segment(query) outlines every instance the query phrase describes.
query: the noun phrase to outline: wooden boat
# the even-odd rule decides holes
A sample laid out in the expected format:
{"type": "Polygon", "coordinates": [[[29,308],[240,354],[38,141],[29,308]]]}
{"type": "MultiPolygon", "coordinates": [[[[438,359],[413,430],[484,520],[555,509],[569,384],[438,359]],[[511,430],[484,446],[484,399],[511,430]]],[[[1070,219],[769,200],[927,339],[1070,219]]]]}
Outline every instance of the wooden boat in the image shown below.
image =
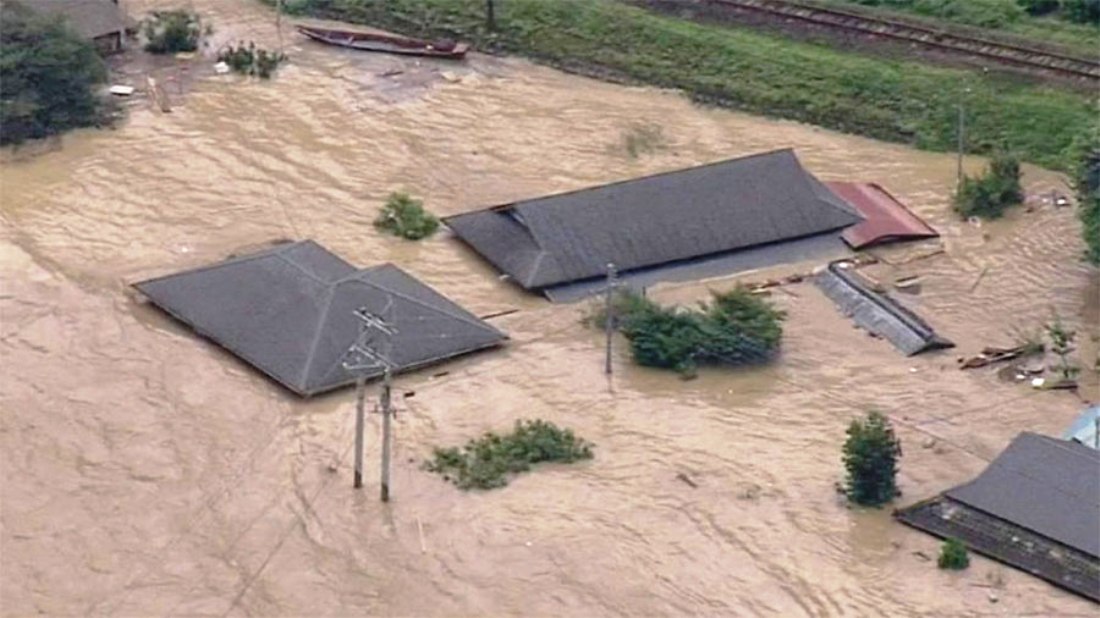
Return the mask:
{"type": "Polygon", "coordinates": [[[393,35],[328,29],[305,26],[297,26],[297,30],[309,38],[327,44],[366,51],[455,59],[462,59],[469,49],[469,45],[448,40],[429,41],[393,35]]]}

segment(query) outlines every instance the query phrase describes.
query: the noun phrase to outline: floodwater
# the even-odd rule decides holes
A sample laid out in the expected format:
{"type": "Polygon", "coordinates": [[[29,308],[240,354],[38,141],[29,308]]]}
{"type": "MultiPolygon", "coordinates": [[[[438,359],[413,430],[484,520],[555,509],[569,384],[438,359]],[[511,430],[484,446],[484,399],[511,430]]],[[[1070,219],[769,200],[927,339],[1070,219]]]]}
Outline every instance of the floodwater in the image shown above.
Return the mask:
{"type": "MultiPolygon", "coordinates": [[[[208,74],[208,59],[194,66],[188,94],[169,93],[176,108],[167,114],[137,104],[119,129],[72,133],[50,152],[9,155],[1,167],[0,424],[0,605],[3,615],[483,615],[1018,616],[1093,615],[1091,605],[1031,577],[978,557],[962,575],[940,572],[934,564],[936,541],[893,522],[888,511],[848,509],[833,488],[842,475],[839,451],[847,421],[872,406],[894,417],[905,448],[900,478],[906,504],[972,477],[1021,430],[1058,434],[1083,405],[1077,396],[1003,383],[993,371],[958,372],[953,352],[908,359],[854,328],[808,283],[776,290],[771,298],[790,313],[782,357],[768,369],[705,371],[694,381],[632,366],[619,341],[612,381],[602,375],[602,337],[578,325],[583,306],[555,306],[516,291],[446,233],[418,245],[379,235],[369,223],[387,192],[407,188],[441,214],[779,147],[796,146],[804,163],[822,178],[878,180],[943,232],[944,240],[894,251],[868,272],[882,280],[918,273],[924,288],[912,301],[964,353],[1012,342],[1013,330],[1033,328],[1057,310],[1095,357],[1098,279],[1076,260],[1081,248],[1073,211],[1044,205],[982,228],[958,222],[947,213],[954,159],[788,123],[695,107],[676,93],[603,84],[513,60],[476,56],[460,67],[323,48],[285,32],[290,62],[271,83],[208,74]],[[347,390],[311,401],[296,400],[239,362],[134,298],[128,283],[210,261],[277,238],[313,238],[357,265],[394,261],[478,314],[520,310],[493,321],[513,336],[510,346],[430,370],[400,377],[392,503],[377,501],[378,421],[368,424],[366,490],[351,489],[353,394],[347,390]],[[433,445],[448,445],[526,417],[542,417],[574,428],[598,446],[593,462],[538,470],[490,493],[463,493],[418,467],[433,445]],[[665,147],[632,159],[623,137],[636,126],[660,126],[665,147]]],[[[240,38],[275,45],[272,12],[249,0],[195,1],[216,27],[215,44],[240,38]]],[[[658,300],[689,303],[733,280],[657,288],[658,300]]],[[[1059,175],[1027,168],[1028,193],[1067,191],[1059,175]]]]}

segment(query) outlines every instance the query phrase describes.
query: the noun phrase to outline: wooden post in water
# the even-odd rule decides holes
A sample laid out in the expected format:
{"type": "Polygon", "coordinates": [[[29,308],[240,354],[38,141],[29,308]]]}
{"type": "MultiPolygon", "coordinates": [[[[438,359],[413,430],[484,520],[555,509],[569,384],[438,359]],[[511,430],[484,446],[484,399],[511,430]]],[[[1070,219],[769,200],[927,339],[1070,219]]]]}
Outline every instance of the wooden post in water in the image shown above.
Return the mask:
{"type": "Polygon", "coordinates": [[[366,375],[361,373],[356,380],[357,397],[356,412],[354,467],[354,474],[353,487],[357,489],[362,487],[363,453],[365,414],[364,408],[366,375]]]}
{"type": "Polygon", "coordinates": [[[612,375],[612,353],[613,337],[615,325],[614,306],[614,291],[616,275],[616,266],[612,263],[607,264],[607,279],[605,295],[606,302],[605,311],[605,331],[606,335],[605,374],[612,375]]]}

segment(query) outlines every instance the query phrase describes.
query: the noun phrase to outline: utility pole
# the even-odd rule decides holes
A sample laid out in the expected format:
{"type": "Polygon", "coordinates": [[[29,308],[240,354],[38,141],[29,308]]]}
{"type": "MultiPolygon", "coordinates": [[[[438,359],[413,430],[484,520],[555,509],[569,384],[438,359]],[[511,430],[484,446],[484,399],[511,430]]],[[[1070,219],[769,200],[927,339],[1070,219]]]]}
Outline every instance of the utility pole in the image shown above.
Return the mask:
{"type": "Polygon", "coordinates": [[[360,320],[358,336],[347,352],[343,364],[345,370],[357,373],[357,391],[354,488],[361,488],[362,484],[365,387],[368,372],[381,368],[383,372],[384,382],[380,405],[383,416],[383,447],[382,500],[387,502],[389,493],[390,419],[391,410],[390,401],[392,362],[390,358],[393,337],[397,332],[388,319],[393,300],[389,298],[381,316],[369,312],[364,306],[352,312],[360,320]],[[381,342],[376,341],[380,336],[381,342]]]}
{"type": "Polygon", "coordinates": [[[496,31],[495,8],[495,0],[486,0],[486,20],[488,31],[496,31]]]}
{"type": "Polygon", "coordinates": [[[354,470],[354,474],[353,487],[357,489],[362,488],[363,450],[365,415],[364,408],[366,376],[363,374],[357,378],[356,385],[357,403],[356,408],[354,470]]]}
{"type": "Polygon", "coordinates": [[[957,122],[957,184],[956,191],[961,190],[964,178],[963,162],[966,140],[965,133],[966,129],[965,122],[965,96],[970,93],[970,88],[966,87],[963,91],[957,106],[958,117],[957,122]]]}
{"type": "Polygon", "coordinates": [[[381,472],[381,502],[389,502],[389,487],[391,444],[391,418],[393,413],[391,405],[391,369],[387,363],[384,373],[383,389],[381,399],[381,406],[383,433],[381,472]]]}
{"type": "Polygon", "coordinates": [[[276,20],[279,54],[282,54],[284,49],[283,44],[283,40],[281,26],[281,18],[283,11],[283,0],[276,0],[276,20]]]}
{"type": "Polygon", "coordinates": [[[613,262],[607,265],[607,279],[605,295],[606,300],[605,317],[606,348],[605,365],[605,374],[612,375],[612,353],[613,337],[615,325],[614,304],[614,290],[616,283],[616,268],[613,262]]]}

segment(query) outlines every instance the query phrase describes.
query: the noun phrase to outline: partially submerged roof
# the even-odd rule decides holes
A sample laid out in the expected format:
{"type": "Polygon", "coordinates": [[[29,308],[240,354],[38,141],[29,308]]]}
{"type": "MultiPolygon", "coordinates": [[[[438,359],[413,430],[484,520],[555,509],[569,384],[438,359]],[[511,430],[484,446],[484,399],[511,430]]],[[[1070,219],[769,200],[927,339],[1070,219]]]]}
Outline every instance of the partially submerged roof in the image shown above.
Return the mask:
{"type": "Polygon", "coordinates": [[[844,269],[840,263],[833,263],[814,277],[815,283],[838,307],[845,315],[853,319],[861,328],[886,339],[905,355],[910,356],[926,351],[954,347],[952,342],[938,335],[933,328],[917,315],[886,294],[875,291],[854,273],[844,269]]]}
{"type": "Polygon", "coordinates": [[[976,551],[1028,571],[1079,594],[1100,601],[1100,452],[1077,443],[1023,432],[973,481],[949,490],[940,496],[899,511],[896,515],[901,521],[942,537],[956,537],[976,551]]]}
{"type": "Polygon", "coordinates": [[[1072,440],[1095,449],[1100,449],[1100,404],[1087,407],[1075,420],[1063,437],[1068,440],[1072,440]]]}
{"type": "Polygon", "coordinates": [[[862,222],[848,228],[842,234],[844,239],[852,248],[857,250],[874,245],[898,241],[937,238],[939,234],[880,185],[872,183],[836,182],[825,182],[826,186],[852,206],[866,219],[862,222]]]}
{"type": "Polygon", "coordinates": [[[23,0],[26,5],[39,12],[64,16],[77,33],[86,38],[93,39],[101,36],[123,32],[127,25],[125,16],[118,4],[109,0],[23,0]]]}
{"type": "MultiPolygon", "coordinates": [[[[397,332],[393,338],[390,356],[398,372],[502,343],[506,336],[390,263],[360,271],[312,241],[303,241],[232,259],[220,263],[134,284],[153,303],[301,396],[317,394],[354,381],[354,376],[343,368],[348,349],[358,336],[360,321],[353,313],[359,309],[379,315],[385,310],[397,332]]],[[[378,375],[380,368],[367,374],[378,375]]]]}
{"type": "Polygon", "coordinates": [[[525,289],[539,289],[603,276],[610,262],[622,272],[823,234],[861,222],[859,214],[802,167],[792,150],[770,152],[501,206],[445,218],[445,222],[459,237],[525,289]]]}

